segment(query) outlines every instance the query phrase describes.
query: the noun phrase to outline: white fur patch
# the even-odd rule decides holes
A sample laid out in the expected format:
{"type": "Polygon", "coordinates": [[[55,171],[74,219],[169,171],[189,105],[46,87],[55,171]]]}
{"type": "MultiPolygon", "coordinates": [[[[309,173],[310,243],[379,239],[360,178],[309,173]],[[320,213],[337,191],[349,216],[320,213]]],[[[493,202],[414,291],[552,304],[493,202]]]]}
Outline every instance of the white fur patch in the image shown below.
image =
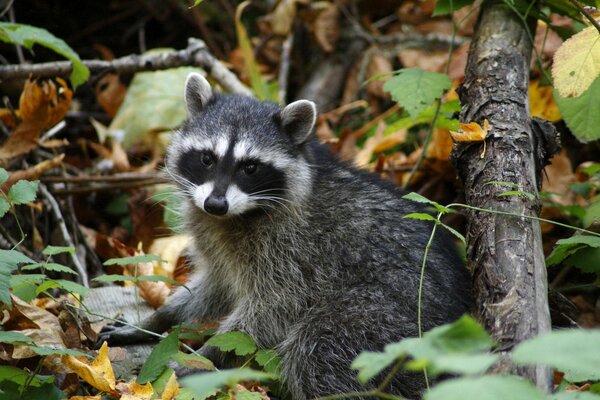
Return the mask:
{"type": "Polygon", "coordinates": [[[193,200],[195,205],[199,208],[205,211],[204,207],[204,203],[206,199],[212,192],[214,188],[214,182],[207,182],[203,184],[196,187],[193,194],[193,200]]]}
{"type": "Polygon", "coordinates": [[[228,214],[231,215],[237,215],[241,214],[255,206],[255,202],[244,192],[239,189],[236,184],[231,184],[228,188],[225,195],[229,205],[228,214]]]}
{"type": "Polygon", "coordinates": [[[229,145],[229,140],[225,137],[219,137],[214,147],[214,151],[218,158],[223,158],[225,155],[228,149],[229,145]]]}
{"type": "Polygon", "coordinates": [[[239,140],[234,146],[233,154],[236,161],[244,159],[253,158],[258,160],[264,163],[268,163],[281,170],[284,170],[292,164],[293,160],[281,153],[271,149],[259,149],[253,146],[248,142],[244,140],[239,140]]]}

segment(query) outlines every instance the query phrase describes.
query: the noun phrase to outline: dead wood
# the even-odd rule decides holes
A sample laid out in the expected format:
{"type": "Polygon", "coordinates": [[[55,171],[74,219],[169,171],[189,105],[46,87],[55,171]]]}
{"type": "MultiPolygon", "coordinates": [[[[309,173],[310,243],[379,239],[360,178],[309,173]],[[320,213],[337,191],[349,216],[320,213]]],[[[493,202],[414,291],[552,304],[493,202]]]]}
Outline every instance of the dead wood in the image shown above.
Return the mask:
{"type": "MultiPolygon", "coordinates": [[[[463,123],[474,121],[482,124],[486,118],[491,127],[487,140],[487,149],[481,158],[483,144],[455,144],[452,157],[464,186],[466,203],[472,206],[530,216],[538,216],[541,208],[538,192],[541,182],[541,170],[557,147],[554,131],[547,126],[534,125],[529,115],[528,95],[529,69],[532,45],[528,31],[534,36],[536,22],[531,20],[526,28],[522,19],[501,2],[485,1],[470,49],[465,80],[458,90],[463,108],[460,118],[463,123]],[[507,191],[521,191],[522,195],[502,195],[507,191]],[[500,183],[492,182],[510,182],[510,186],[500,183]]],[[[539,222],[522,218],[496,215],[486,212],[468,212],[467,254],[470,266],[473,270],[476,311],[480,320],[500,345],[499,351],[504,352],[523,340],[550,330],[550,322],[547,294],[547,278],[539,222]]],[[[514,367],[505,358],[496,369],[503,371],[510,371],[530,378],[542,389],[549,390],[551,386],[550,369],[543,367],[514,367]]]]}

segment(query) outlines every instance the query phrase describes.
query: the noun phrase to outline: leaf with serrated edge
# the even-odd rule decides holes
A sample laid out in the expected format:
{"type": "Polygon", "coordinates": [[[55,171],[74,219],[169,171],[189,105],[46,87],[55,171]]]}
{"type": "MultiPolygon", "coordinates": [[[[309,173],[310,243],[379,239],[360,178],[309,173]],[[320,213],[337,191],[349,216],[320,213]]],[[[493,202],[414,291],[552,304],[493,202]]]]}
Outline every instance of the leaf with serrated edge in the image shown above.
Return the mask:
{"type": "Polygon", "coordinates": [[[171,360],[174,355],[179,351],[179,341],[178,337],[180,330],[176,329],[165,338],[160,341],[155,347],[144,363],[136,380],[140,384],[144,384],[155,380],[163,371],[167,366],[167,362],[171,360]]]}
{"type": "Polygon", "coordinates": [[[270,374],[245,368],[233,369],[210,372],[192,376],[182,379],[182,383],[197,396],[194,400],[203,400],[214,393],[223,386],[228,385],[232,385],[240,381],[255,380],[262,381],[277,378],[272,374],[270,374]]]}
{"type": "Polygon", "coordinates": [[[577,382],[600,379],[600,370],[597,365],[600,358],[600,330],[568,329],[570,330],[555,331],[530,339],[517,345],[513,351],[511,359],[516,363],[523,364],[543,364],[560,370],[565,373],[565,378],[571,382],[577,382]]]}
{"type": "Polygon", "coordinates": [[[64,246],[57,246],[48,245],[42,252],[42,254],[49,256],[55,255],[63,253],[67,253],[74,254],[76,250],[72,247],[64,246]]]}
{"type": "Polygon", "coordinates": [[[102,264],[108,266],[113,265],[124,265],[137,263],[157,261],[158,262],[164,261],[158,256],[151,254],[145,254],[147,255],[129,256],[131,257],[114,258],[107,260],[102,264]]]}
{"type": "Polygon", "coordinates": [[[0,197],[0,218],[2,218],[10,209],[10,205],[8,201],[3,197],[0,197]]]}
{"type": "Polygon", "coordinates": [[[424,400],[457,400],[474,399],[497,400],[543,400],[544,396],[532,383],[519,377],[511,376],[504,376],[490,375],[488,376],[462,378],[447,380],[437,385],[425,394],[424,400]]]}
{"type": "Polygon", "coordinates": [[[554,85],[562,97],[568,98],[580,96],[591,86],[592,82],[600,76],[600,34],[595,27],[590,26],[577,33],[572,36],[561,45],[554,55],[552,71],[552,76],[554,81],[554,85]]]}
{"type": "Polygon", "coordinates": [[[11,187],[9,191],[8,196],[11,202],[16,205],[23,204],[33,201],[36,197],[36,194],[39,183],[39,181],[33,181],[19,180],[11,187]]]}
{"type": "Polygon", "coordinates": [[[600,126],[600,112],[598,112],[598,98],[600,98],[600,76],[594,80],[594,81],[584,93],[577,97],[571,98],[561,97],[555,89],[554,96],[559,108],[560,112],[569,128],[579,141],[586,143],[600,138],[600,131],[597,126],[600,126]]]}
{"type": "Polygon", "coordinates": [[[452,83],[450,79],[447,75],[423,70],[418,68],[406,68],[398,71],[396,75],[384,84],[384,90],[390,93],[391,97],[395,101],[407,111],[414,120],[436,100],[440,99],[444,92],[452,87],[452,83]]]}
{"type": "Polygon", "coordinates": [[[251,354],[257,350],[256,345],[251,337],[246,333],[238,331],[233,331],[229,332],[223,333],[214,336],[205,343],[208,345],[217,347],[223,351],[234,351],[236,355],[241,356],[251,354]]]}

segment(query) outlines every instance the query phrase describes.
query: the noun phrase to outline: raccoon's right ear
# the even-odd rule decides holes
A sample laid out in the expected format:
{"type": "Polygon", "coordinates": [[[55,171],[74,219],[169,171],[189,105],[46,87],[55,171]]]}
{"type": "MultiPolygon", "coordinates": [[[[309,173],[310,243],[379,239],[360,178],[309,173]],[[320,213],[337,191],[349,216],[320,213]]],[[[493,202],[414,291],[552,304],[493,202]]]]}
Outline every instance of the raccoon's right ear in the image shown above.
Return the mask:
{"type": "Polygon", "coordinates": [[[303,143],[307,140],[313,129],[316,120],[317,112],[315,103],[307,100],[300,100],[292,103],[287,106],[280,112],[279,116],[283,130],[290,136],[294,144],[298,145],[303,143]]]}
{"type": "Polygon", "coordinates": [[[212,90],[209,83],[203,76],[198,73],[191,73],[187,78],[185,84],[185,101],[188,118],[202,111],[212,96],[212,90]]]}

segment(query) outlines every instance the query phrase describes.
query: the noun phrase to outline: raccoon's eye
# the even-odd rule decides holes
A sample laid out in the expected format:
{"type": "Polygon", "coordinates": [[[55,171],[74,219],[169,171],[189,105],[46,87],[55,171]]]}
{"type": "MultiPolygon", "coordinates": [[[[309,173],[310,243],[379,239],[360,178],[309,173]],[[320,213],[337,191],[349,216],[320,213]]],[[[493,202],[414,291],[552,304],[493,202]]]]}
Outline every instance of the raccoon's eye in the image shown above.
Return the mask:
{"type": "Polygon", "coordinates": [[[213,157],[208,153],[205,152],[201,154],[200,159],[200,160],[204,166],[209,167],[214,163],[213,157]]]}
{"type": "Polygon", "coordinates": [[[255,173],[257,169],[258,165],[255,163],[252,162],[248,163],[243,166],[243,170],[246,175],[251,175],[255,173]]]}

